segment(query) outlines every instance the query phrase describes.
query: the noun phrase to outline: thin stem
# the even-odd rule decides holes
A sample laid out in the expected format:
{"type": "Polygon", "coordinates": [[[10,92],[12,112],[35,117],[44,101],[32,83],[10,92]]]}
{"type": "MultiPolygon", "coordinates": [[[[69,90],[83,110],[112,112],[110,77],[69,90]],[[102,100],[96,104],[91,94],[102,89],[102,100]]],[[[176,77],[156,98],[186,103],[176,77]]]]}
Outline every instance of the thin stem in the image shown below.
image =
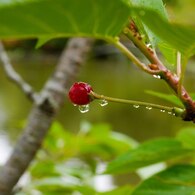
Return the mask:
{"type": "Polygon", "coordinates": [[[125,28],[123,32],[139,49],[151,63],[156,65],[158,66],[158,70],[159,70],[163,71],[167,69],[165,67],[158,58],[156,54],[155,50],[151,49],[153,48],[147,47],[147,46],[143,41],[141,35],[140,37],[139,33],[131,31],[129,28],[125,28]]]}
{"type": "Polygon", "coordinates": [[[6,74],[8,78],[16,84],[27,96],[30,100],[35,101],[37,100],[38,95],[34,92],[32,87],[26,82],[23,79],[14,69],[7,54],[7,53],[4,48],[3,44],[0,41],[0,60],[2,61],[2,65],[6,74]]]}
{"type": "Polygon", "coordinates": [[[192,119],[195,123],[195,103],[182,84],[184,77],[184,73],[186,66],[187,63],[186,58],[182,59],[181,74],[180,80],[178,76],[173,73],[168,69],[166,67],[161,61],[156,54],[154,50],[148,47],[147,46],[142,39],[142,38],[138,31],[137,32],[134,24],[129,27],[124,29],[124,33],[138,48],[152,64],[148,65],[149,66],[151,70],[155,70],[158,72],[155,74],[161,77],[161,79],[165,80],[168,85],[172,88],[175,93],[175,94],[182,102],[185,107],[186,111],[183,115],[183,119],[187,121],[192,121],[192,119]]]}
{"type": "Polygon", "coordinates": [[[132,105],[145,107],[149,108],[158,109],[160,110],[169,112],[176,116],[180,116],[180,117],[184,114],[185,110],[181,108],[175,107],[171,107],[155,104],[146,102],[138,101],[123,99],[115,98],[102,95],[100,95],[92,91],[90,93],[93,98],[96,99],[105,100],[110,102],[123,103],[132,105]]]}
{"type": "Polygon", "coordinates": [[[129,50],[119,41],[117,40],[118,41],[114,41],[113,44],[119,49],[136,65],[141,69],[146,72],[150,74],[156,74],[156,71],[153,71],[151,70],[143,63],[129,50]]]}

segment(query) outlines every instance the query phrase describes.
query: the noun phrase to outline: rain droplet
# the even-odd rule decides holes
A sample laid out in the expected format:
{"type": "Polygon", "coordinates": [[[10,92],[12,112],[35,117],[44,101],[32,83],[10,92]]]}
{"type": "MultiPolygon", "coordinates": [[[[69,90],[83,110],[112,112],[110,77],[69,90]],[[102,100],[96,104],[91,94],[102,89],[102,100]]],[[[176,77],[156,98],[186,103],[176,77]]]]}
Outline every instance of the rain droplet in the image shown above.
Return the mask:
{"type": "Polygon", "coordinates": [[[100,101],[100,105],[103,107],[109,104],[108,103],[105,99],[101,100],[100,101]]]}
{"type": "Polygon", "coordinates": [[[148,110],[152,110],[152,107],[150,106],[146,106],[147,111],[148,110]]]}
{"type": "Polygon", "coordinates": [[[152,47],[151,43],[148,43],[146,46],[150,48],[152,47]]]}
{"type": "Polygon", "coordinates": [[[172,112],[168,112],[169,116],[170,115],[174,114],[172,112]]]}
{"type": "Polygon", "coordinates": [[[80,112],[83,113],[85,113],[89,111],[89,104],[85,105],[81,105],[78,107],[80,112]]]}
{"type": "Polygon", "coordinates": [[[185,96],[186,94],[186,92],[184,91],[182,91],[182,96],[185,96]]]}
{"type": "Polygon", "coordinates": [[[165,111],[166,110],[162,109],[159,111],[164,113],[165,111]]]}
{"type": "Polygon", "coordinates": [[[72,105],[76,107],[77,105],[78,104],[74,104],[72,105]]]}
{"type": "Polygon", "coordinates": [[[174,113],[171,114],[174,116],[176,116],[176,114],[174,113]]]}
{"type": "Polygon", "coordinates": [[[161,76],[159,75],[153,75],[154,78],[161,79],[161,76]]]}
{"type": "Polygon", "coordinates": [[[139,108],[141,106],[137,105],[133,105],[134,108],[139,108]]]}

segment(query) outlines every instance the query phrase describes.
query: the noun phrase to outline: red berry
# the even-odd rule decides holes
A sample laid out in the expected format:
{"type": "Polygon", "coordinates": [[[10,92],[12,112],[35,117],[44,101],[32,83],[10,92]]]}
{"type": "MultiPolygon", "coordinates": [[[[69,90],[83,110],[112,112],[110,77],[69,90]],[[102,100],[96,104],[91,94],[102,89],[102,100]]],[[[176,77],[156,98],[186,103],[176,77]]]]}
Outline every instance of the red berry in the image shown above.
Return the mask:
{"type": "Polygon", "coordinates": [[[89,104],[91,100],[92,100],[90,96],[90,92],[94,90],[92,88],[89,84],[82,82],[76,82],[78,83],[74,83],[71,87],[69,91],[69,98],[73,104],[80,105],[84,105],[89,104]]]}

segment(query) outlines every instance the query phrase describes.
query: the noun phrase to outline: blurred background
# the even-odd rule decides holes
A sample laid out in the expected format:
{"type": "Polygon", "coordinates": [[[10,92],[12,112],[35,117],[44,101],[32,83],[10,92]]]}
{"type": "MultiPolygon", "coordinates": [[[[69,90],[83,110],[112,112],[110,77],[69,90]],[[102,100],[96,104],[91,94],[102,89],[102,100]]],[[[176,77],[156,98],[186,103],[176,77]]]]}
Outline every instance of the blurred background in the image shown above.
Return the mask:
{"type": "MultiPolygon", "coordinates": [[[[95,92],[109,96],[121,98],[150,102],[159,104],[170,105],[169,103],[152,96],[147,93],[147,91],[155,91],[165,93],[171,93],[165,82],[155,78],[141,71],[134,65],[122,54],[113,46],[102,41],[97,40],[91,52],[78,77],[77,81],[83,81],[89,83],[93,88],[95,92]]],[[[113,130],[126,134],[139,142],[159,136],[174,136],[179,129],[187,124],[180,119],[157,110],[149,110],[142,108],[137,109],[132,106],[114,103],[109,103],[106,107],[101,107],[97,101],[91,103],[89,112],[83,114],[66,99],[64,106],[57,117],[57,121],[62,124],[64,128],[72,132],[79,132],[81,121],[87,121],[93,124],[104,122],[110,124],[113,130]]],[[[67,39],[57,39],[50,41],[39,49],[35,49],[36,40],[13,40],[5,41],[4,43],[16,71],[20,73],[25,80],[32,85],[37,92],[43,87],[44,83],[52,73],[57,63],[62,50],[67,42],[67,39]]],[[[17,87],[6,78],[2,68],[0,74],[0,164],[4,163],[9,154],[14,143],[21,131],[31,109],[32,104],[17,87]]],[[[184,23],[195,26],[194,16],[195,1],[191,0],[168,0],[163,2],[165,3],[171,20],[177,23],[184,23]]],[[[194,75],[195,71],[195,60],[193,57],[189,62],[186,72],[185,83],[186,88],[191,92],[195,92],[195,79],[194,75]]],[[[140,58],[144,61],[143,56],[137,51],[135,47],[122,38],[125,44],[140,58]]],[[[169,68],[174,69],[174,67],[169,68]]]]}

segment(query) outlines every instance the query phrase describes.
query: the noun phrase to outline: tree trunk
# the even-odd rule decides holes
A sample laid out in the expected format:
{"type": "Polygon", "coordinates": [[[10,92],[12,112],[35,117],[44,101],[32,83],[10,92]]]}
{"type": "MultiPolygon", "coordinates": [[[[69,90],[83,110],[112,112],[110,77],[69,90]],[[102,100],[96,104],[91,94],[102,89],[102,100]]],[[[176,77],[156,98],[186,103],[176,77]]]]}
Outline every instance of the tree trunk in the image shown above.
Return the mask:
{"type": "Polygon", "coordinates": [[[43,89],[40,94],[38,102],[34,103],[33,108],[29,116],[28,122],[21,136],[16,143],[12,153],[9,158],[5,165],[1,168],[0,175],[0,195],[10,195],[14,187],[29,165],[34,158],[37,152],[41,146],[41,144],[47,133],[54,119],[54,118],[64,101],[66,93],[74,80],[80,68],[80,66],[84,61],[93,41],[87,38],[74,38],[69,40],[66,48],[63,52],[59,62],[54,72],[52,77],[47,81],[43,89]]]}

